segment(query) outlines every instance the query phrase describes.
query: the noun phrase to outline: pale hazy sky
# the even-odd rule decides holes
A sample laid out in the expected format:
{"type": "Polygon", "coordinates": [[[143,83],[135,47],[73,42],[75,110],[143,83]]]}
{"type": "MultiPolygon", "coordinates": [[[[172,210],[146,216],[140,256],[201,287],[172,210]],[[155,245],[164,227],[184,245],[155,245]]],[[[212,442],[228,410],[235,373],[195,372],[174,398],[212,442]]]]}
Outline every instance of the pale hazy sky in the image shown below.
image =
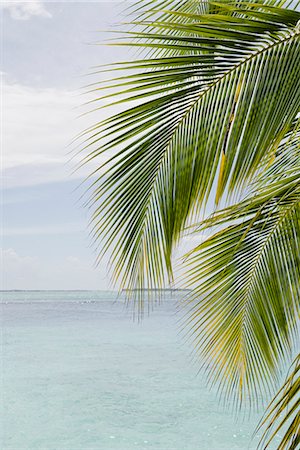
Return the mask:
{"type": "Polygon", "coordinates": [[[3,133],[2,150],[3,188],[1,207],[4,219],[2,234],[2,289],[104,289],[110,287],[105,260],[97,270],[94,266],[95,255],[90,245],[87,226],[87,213],[79,202],[80,191],[76,190],[85,174],[84,170],[72,176],[73,165],[69,162],[69,144],[74,137],[96,118],[77,118],[81,111],[80,106],[86,99],[80,95],[80,88],[88,82],[84,75],[88,73],[91,66],[128,58],[127,49],[114,49],[89,44],[103,40],[109,36],[96,30],[111,30],[124,19],[125,1],[88,2],[44,2],[36,0],[31,2],[8,1],[0,3],[3,44],[3,55],[1,65],[3,101],[2,129],[3,133]]]}
{"type": "MultiPolygon", "coordinates": [[[[0,14],[3,48],[1,66],[3,100],[2,135],[2,185],[1,210],[3,218],[1,237],[1,289],[106,289],[112,287],[107,270],[107,260],[103,260],[97,270],[94,265],[96,256],[88,234],[88,215],[79,199],[82,192],[78,188],[87,173],[85,169],[73,174],[74,164],[70,162],[70,143],[77,134],[103,117],[104,112],[98,112],[93,116],[79,116],[86,110],[81,105],[88,100],[83,94],[82,87],[89,82],[99,81],[99,74],[90,79],[87,75],[92,66],[130,59],[135,52],[124,47],[110,47],[95,44],[111,37],[114,29],[119,29],[121,21],[128,21],[128,6],[130,1],[112,1],[59,2],[35,0],[30,2],[0,1],[0,14]]],[[[191,247],[192,240],[184,244],[185,248],[191,247]]]]}

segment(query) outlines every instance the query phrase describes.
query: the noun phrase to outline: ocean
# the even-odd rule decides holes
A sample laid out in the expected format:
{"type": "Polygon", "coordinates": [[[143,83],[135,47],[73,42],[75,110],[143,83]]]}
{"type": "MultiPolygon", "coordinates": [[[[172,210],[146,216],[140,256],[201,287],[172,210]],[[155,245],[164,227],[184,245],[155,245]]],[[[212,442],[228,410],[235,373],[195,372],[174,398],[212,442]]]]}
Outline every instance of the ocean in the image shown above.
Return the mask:
{"type": "Polygon", "coordinates": [[[177,302],[179,294],[165,297],[160,305],[140,323],[133,320],[131,312],[115,292],[101,291],[10,291],[1,293],[1,428],[0,449],[5,450],[168,450],[255,450],[259,439],[253,433],[263,410],[243,415],[238,419],[220,403],[215,390],[209,390],[202,375],[198,373],[199,365],[193,360],[190,347],[179,332],[177,302]]]}

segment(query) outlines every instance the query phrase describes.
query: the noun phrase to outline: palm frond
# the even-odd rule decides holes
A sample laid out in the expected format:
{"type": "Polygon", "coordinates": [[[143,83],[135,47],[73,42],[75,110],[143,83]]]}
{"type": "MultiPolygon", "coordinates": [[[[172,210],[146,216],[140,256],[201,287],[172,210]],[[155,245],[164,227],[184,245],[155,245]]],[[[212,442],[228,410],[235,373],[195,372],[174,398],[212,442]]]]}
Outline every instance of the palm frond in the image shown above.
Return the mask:
{"type": "Polygon", "coordinates": [[[269,388],[276,385],[279,363],[287,360],[298,339],[300,284],[300,134],[298,125],[297,130],[290,131],[277,150],[277,156],[267,172],[263,174],[255,185],[255,191],[240,203],[220,211],[203,223],[201,229],[221,228],[202,243],[187,256],[188,279],[190,286],[194,286],[194,291],[189,300],[185,324],[191,332],[192,339],[196,349],[201,355],[212,383],[219,382],[226,395],[234,397],[240,403],[251,393],[251,399],[270,392],[269,388]]]}
{"type": "MultiPolygon", "coordinates": [[[[273,155],[270,149],[285,135],[299,110],[300,92],[299,12],[280,8],[269,8],[270,3],[232,4],[218,3],[218,11],[194,15],[192,20],[182,21],[182,9],[172,16],[172,20],[156,21],[154,31],[147,33],[135,31],[129,33],[130,41],[122,44],[145,48],[174,50],[175,54],[116,65],[116,69],[125,69],[127,73],[108,85],[114,89],[119,88],[118,94],[126,98],[117,99],[114,103],[134,102],[133,106],[91,128],[84,144],[85,163],[96,160],[103,153],[115,151],[108,163],[92,174],[97,177],[91,186],[91,203],[94,239],[102,244],[102,253],[112,247],[112,263],[123,287],[138,288],[164,286],[172,276],[172,250],[178,241],[186,224],[197,216],[210,197],[218,179],[217,202],[225,192],[243,188],[263,164],[269,162],[273,155]]],[[[94,101],[116,94],[102,95],[102,86],[91,87],[102,96],[94,101]]]]}

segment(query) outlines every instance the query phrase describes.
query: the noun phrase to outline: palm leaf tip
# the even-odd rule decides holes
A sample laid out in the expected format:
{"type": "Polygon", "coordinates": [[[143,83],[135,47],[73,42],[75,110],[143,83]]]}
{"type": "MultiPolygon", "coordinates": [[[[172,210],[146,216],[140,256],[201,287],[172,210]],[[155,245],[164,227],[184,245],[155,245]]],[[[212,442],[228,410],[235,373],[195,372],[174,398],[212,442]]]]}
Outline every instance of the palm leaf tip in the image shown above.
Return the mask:
{"type": "Polygon", "coordinates": [[[282,437],[278,447],[277,445],[278,450],[298,450],[300,443],[300,401],[299,397],[300,387],[300,355],[298,355],[291,366],[288,377],[268,408],[264,418],[261,422],[258,429],[264,431],[261,439],[259,448],[264,450],[268,449],[280,432],[282,437]]]}

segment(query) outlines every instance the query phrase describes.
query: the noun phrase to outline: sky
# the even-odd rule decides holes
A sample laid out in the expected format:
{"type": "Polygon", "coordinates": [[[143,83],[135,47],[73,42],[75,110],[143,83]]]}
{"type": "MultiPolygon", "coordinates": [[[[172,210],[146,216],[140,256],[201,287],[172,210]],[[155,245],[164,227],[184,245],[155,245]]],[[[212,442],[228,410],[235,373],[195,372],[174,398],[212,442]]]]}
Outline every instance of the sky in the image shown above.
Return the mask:
{"type": "MultiPolygon", "coordinates": [[[[75,146],[72,142],[79,133],[105,117],[104,111],[84,115],[88,108],[83,104],[92,98],[85,93],[84,85],[101,80],[107,75],[100,74],[88,75],[98,65],[128,60],[135,56],[135,51],[126,47],[110,47],[106,45],[108,39],[114,37],[113,32],[120,29],[120,24],[128,19],[128,7],[131,0],[91,1],[6,1],[0,0],[0,11],[2,51],[1,68],[2,113],[1,120],[1,193],[0,203],[1,213],[1,268],[0,289],[110,289],[119,287],[112,285],[108,267],[108,255],[95,267],[96,254],[90,238],[88,224],[89,216],[81,198],[83,190],[82,183],[91,167],[73,171],[81,157],[74,157],[75,146]]],[[[183,250],[189,249],[193,243],[191,238],[183,244],[183,250]]]]}
{"type": "MultiPolygon", "coordinates": [[[[88,232],[88,213],[81,200],[81,183],[86,175],[85,168],[74,173],[75,161],[70,159],[71,142],[76,135],[94,122],[96,117],[80,116],[84,111],[82,104],[88,100],[83,93],[83,86],[93,80],[86,76],[92,66],[129,58],[128,50],[95,45],[112,36],[106,30],[113,30],[124,18],[124,11],[127,5],[124,1],[72,2],[44,2],[36,0],[29,2],[9,1],[0,3],[1,25],[3,48],[1,64],[2,114],[2,144],[1,148],[2,182],[1,210],[2,222],[1,289],[107,289],[112,287],[107,269],[107,260],[103,260],[99,267],[95,267],[95,254],[88,232]]],[[[100,111],[96,118],[101,121],[102,115],[100,111]]]]}

